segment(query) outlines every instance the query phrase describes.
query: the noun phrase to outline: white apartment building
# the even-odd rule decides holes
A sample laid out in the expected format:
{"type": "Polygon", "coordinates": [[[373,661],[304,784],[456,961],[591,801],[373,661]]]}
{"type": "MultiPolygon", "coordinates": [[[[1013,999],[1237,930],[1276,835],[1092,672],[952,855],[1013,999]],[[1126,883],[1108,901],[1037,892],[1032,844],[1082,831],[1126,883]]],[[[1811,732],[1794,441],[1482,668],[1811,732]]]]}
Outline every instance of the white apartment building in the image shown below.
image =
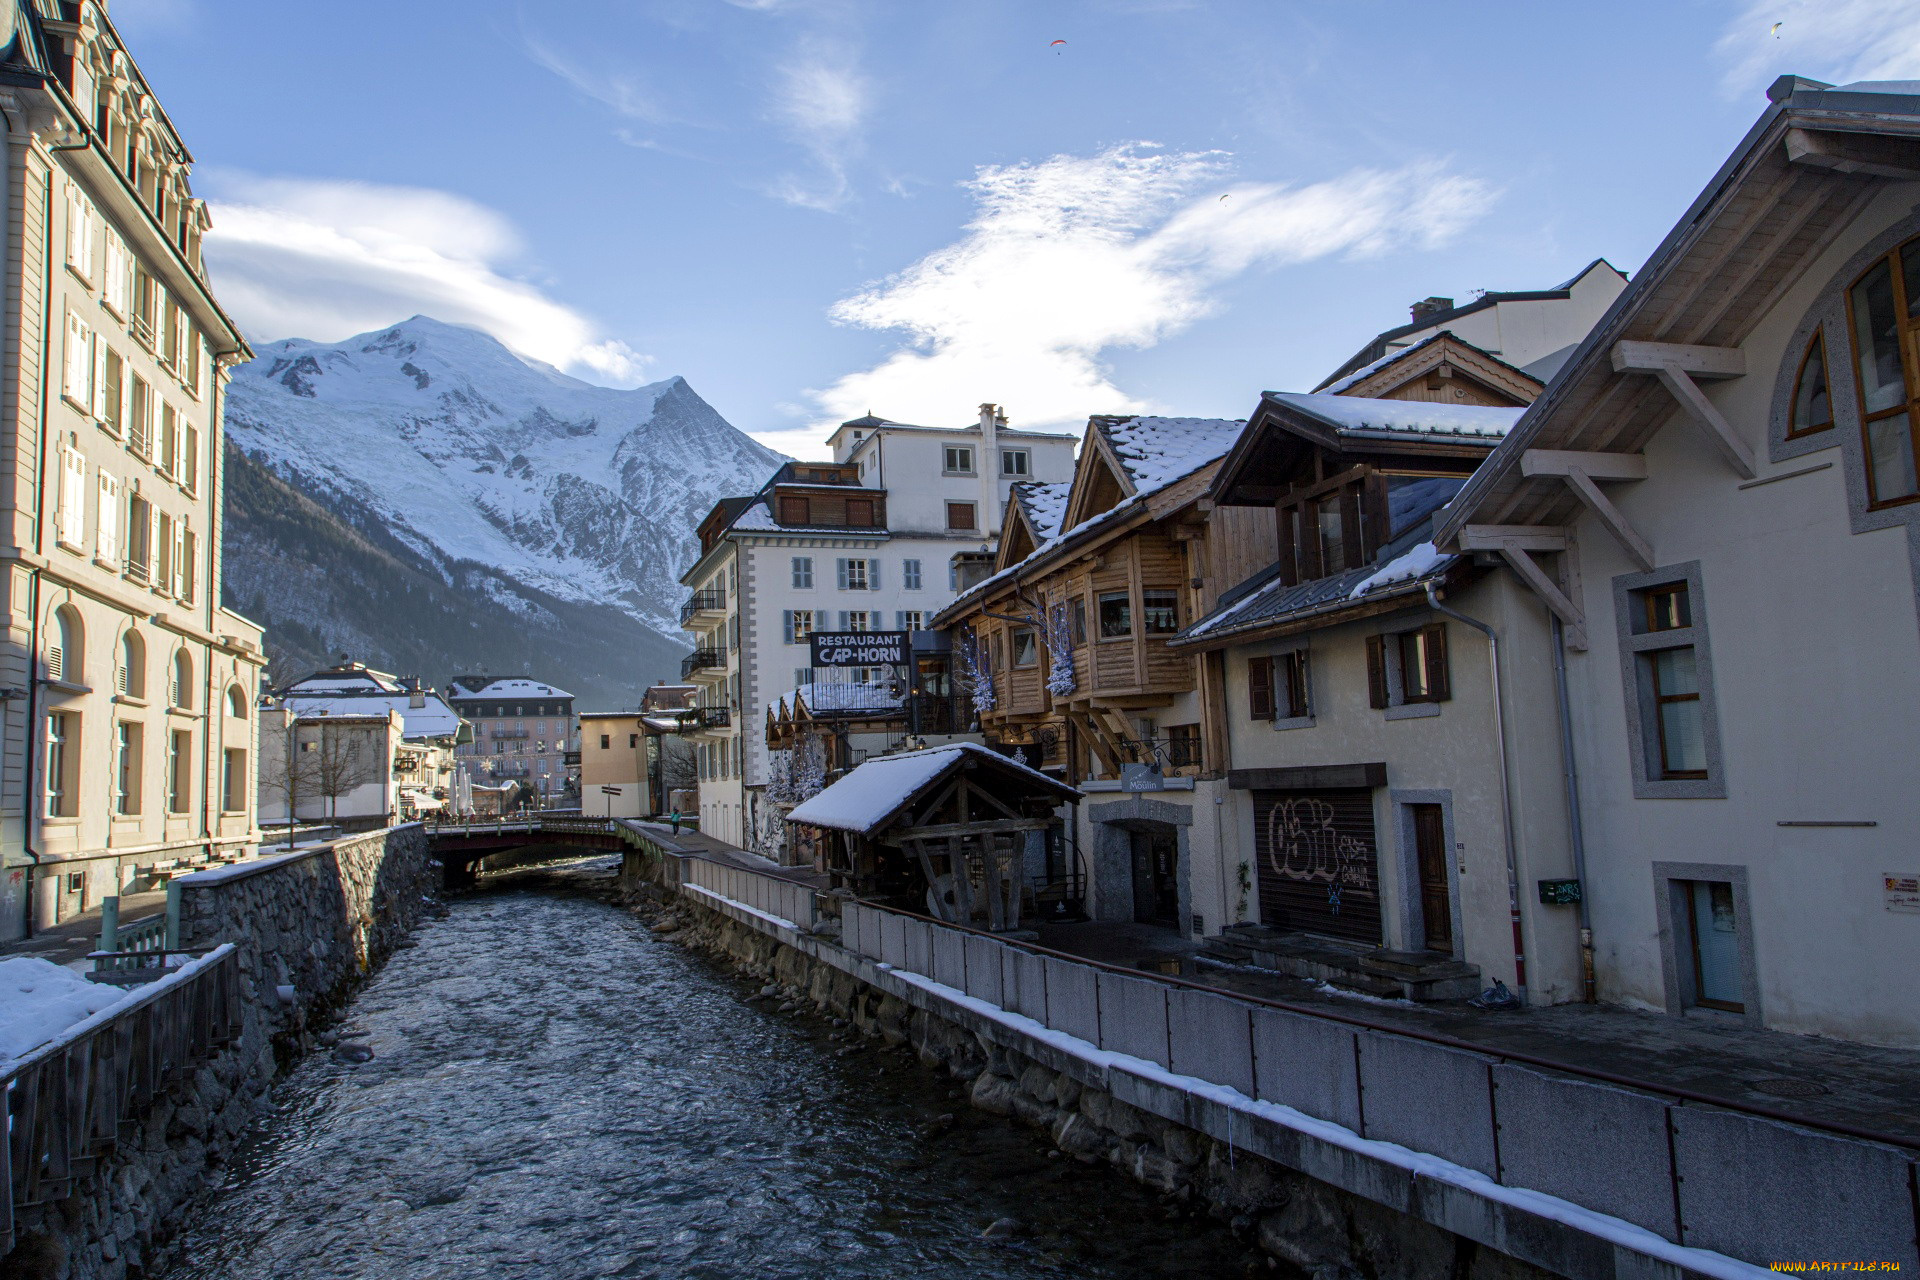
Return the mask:
{"type": "MultiPolygon", "coordinates": [[[[875,701],[901,698],[897,670],[814,671],[808,638],[816,631],[917,631],[962,588],[990,571],[1001,514],[1013,483],[1066,481],[1073,476],[1075,437],[1010,429],[998,405],[982,405],[978,423],[961,429],[919,426],[868,416],[843,423],[829,439],[832,462],[787,464],[753,497],[722,499],[700,525],[701,557],[680,580],[692,590],[681,615],[697,646],[683,663],[683,677],[701,687],[690,735],[699,753],[701,829],[723,840],[772,853],[782,844],[784,822],[761,794],[768,780],[767,715],[798,688],[832,680],[837,691],[865,686],[875,701]]],[[[884,749],[887,735],[869,734],[851,744],[855,753],[884,749]]],[[[934,674],[929,702],[945,693],[934,674]]]]}
{"type": "Polygon", "coordinates": [[[150,888],[158,870],[258,840],[254,797],[256,692],[263,663],[260,628],[220,606],[222,395],[228,367],[251,353],[207,286],[200,248],[210,218],[187,181],[192,158],[99,4],[86,0],[67,6],[11,4],[0,42],[0,124],[9,145],[0,181],[11,215],[0,235],[7,300],[0,326],[0,514],[6,632],[0,643],[0,779],[0,939],[52,924],[124,890],[150,888]]]}
{"type": "Polygon", "coordinates": [[[284,823],[291,805],[301,820],[352,820],[363,826],[412,819],[451,808],[456,797],[453,776],[456,750],[472,741],[472,729],[440,694],[423,686],[418,677],[400,677],[344,661],[278,690],[262,717],[260,752],[260,813],[263,826],[284,823]],[[351,722],[362,727],[353,735],[329,732],[351,722]]]}

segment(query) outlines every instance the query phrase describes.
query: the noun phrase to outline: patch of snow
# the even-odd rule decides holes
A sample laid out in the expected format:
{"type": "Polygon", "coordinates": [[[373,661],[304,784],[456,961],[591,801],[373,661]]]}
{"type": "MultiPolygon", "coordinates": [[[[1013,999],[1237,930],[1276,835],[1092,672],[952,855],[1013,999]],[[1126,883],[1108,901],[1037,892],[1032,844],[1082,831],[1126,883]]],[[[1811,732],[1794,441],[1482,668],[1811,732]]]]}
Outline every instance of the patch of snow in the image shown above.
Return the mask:
{"type": "Polygon", "coordinates": [[[44,1045],[112,1018],[122,1006],[133,1003],[163,985],[186,980],[207,964],[231,952],[231,945],[223,945],[204,957],[171,957],[168,975],[153,982],[126,988],[90,982],[79,971],[36,957],[15,956],[0,960],[0,1070],[44,1045]]]}
{"type": "Polygon", "coordinates": [[[492,681],[476,690],[465,686],[456,686],[456,697],[464,701],[479,698],[544,697],[571,698],[573,694],[550,685],[524,678],[500,678],[492,681]]]}
{"type": "Polygon", "coordinates": [[[1021,507],[1033,529],[1037,541],[1045,542],[1058,535],[1071,489],[1071,482],[1044,483],[1026,482],[1014,486],[1021,507]]]}
{"type": "Polygon", "coordinates": [[[1433,542],[1423,542],[1387,563],[1374,573],[1361,581],[1349,592],[1348,599],[1356,599],[1379,587],[1421,578],[1450,563],[1454,557],[1445,553],[1440,553],[1433,542]]]}
{"type": "Polygon", "coordinates": [[[301,717],[336,717],[362,715],[383,717],[390,711],[399,711],[403,722],[403,737],[409,740],[455,736],[459,730],[461,718],[439,694],[426,693],[424,707],[411,707],[409,693],[349,694],[333,696],[315,696],[297,690],[282,697],[283,704],[301,717]]]}
{"type": "Polygon", "coordinates": [[[1104,433],[1136,487],[1136,497],[1160,489],[1224,456],[1238,439],[1245,425],[1243,420],[1197,418],[1139,417],[1102,428],[1104,433]]]}
{"type": "Polygon", "coordinates": [[[1324,393],[1268,393],[1266,397],[1310,415],[1345,433],[1371,433],[1476,438],[1494,440],[1503,439],[1524,411],[1520,408],[1477,406],[1354,397],[1324,393]]]}
{"type": "Polygon", "coordinates": [[[905,689],[892,682],[823,681],[803,684],[783,696],[781,701],[791,708],[796,697],[802,699],[811,712],[839,712],[863,710],[888,710],[898,708],[904,701],[905,689]]]}

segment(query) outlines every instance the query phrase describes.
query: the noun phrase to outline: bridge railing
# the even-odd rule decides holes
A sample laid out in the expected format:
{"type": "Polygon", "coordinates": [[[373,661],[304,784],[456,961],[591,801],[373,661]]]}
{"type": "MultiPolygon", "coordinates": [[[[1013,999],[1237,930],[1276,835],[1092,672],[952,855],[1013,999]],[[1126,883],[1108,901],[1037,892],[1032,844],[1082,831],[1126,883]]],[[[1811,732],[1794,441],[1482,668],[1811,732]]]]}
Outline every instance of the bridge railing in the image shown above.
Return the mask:
{"type": "Polygon", "coordinates": [[[242,1010],[238,952],[226,943],[164,979],[148,984],[127,1000],[73,1026],[53,1040],[16,1059],[0,1063],[0,1082],[11,1127],[0,1162],[0,1253],[13,1247],[16,1210],[67,1198],[124,1137],[138,1137],[137,1122],[154,1099],[242,1032],[242,1010]]]}

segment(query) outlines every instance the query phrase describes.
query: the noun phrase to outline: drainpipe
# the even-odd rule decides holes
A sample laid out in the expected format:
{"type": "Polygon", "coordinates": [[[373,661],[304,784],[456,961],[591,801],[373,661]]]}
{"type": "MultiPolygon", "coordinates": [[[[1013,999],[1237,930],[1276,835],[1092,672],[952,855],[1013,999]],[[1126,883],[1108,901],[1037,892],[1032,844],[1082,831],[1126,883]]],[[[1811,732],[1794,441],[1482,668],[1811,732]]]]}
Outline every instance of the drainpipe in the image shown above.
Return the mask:
{"type": "Polygon", "coordinates": [[[1498,633],[1492,626],[1442,604],[1435,585],[1431,581],[1425,585],[1426,602],[1434,611],[1479,631],[1486,636],[1489,646],[1490,682],[1494,708],[1495,743],[1500,763],[1501,808],[1517,993],[1524,1003],[1527,986],[1518,866],[1511,797],[1510,771],[1504,733],[1504,704],[1501,690],[1498,633]]]}
{"type": "Polygon", "coordinates": [[[1583,1001],[1591,1004],[1597,1001],[1590,904],[1586,894],[1585,850],[1576,761],[1573,741],[1562,623],[1558,615],[1550,614],[1556,687],[1556,699],[1561,739],[1568,826],[1573,869],[1580,891],[1577,907],[1581,956],[1583,1001]]]}

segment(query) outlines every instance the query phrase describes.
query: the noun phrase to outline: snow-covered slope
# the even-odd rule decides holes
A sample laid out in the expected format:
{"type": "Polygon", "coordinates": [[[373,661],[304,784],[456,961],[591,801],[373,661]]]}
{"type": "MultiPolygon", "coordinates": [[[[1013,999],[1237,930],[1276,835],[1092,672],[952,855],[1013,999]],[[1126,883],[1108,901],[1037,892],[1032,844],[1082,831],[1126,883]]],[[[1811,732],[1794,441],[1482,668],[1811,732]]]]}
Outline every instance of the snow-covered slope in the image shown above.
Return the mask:
{"type": "MultiPolygon", "coordinates": [[[[233,444],[326,506],[378,521],[393,539],[439,567],[476,564],[561,601],[610,605],[668,637],[677,631],[678,574],[693,558],[693,526],[719,496],[755,491],[784,459],[733,428],[678,377],[628,391],[594,386],[515,354],[481,331],[418,316],[388,329],[329,344],[293,339],[263,345],[233,379],[225,422],[233,444]]],[[[522,598],[509,590],[498,603],[513,609],[522,598]]]]}

